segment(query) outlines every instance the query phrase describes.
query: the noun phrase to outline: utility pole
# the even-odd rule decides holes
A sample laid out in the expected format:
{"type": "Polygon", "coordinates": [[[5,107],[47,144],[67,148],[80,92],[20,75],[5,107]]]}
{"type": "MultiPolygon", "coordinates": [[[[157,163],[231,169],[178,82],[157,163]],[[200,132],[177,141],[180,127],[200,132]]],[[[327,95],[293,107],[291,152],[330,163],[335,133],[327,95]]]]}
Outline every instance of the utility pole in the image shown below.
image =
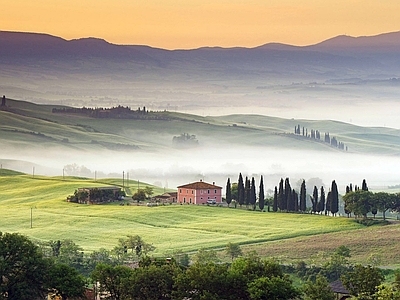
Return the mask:
{"type": "Polygon", "coordinates": [[[122,184],[124,190],[124,170],[123,172],[123,177],[122,184]]]}
{"type": "Polygon", "coordinates": [[[33,165],[32,177],[34,178],[35,171],[35,167],[33,165]]]}

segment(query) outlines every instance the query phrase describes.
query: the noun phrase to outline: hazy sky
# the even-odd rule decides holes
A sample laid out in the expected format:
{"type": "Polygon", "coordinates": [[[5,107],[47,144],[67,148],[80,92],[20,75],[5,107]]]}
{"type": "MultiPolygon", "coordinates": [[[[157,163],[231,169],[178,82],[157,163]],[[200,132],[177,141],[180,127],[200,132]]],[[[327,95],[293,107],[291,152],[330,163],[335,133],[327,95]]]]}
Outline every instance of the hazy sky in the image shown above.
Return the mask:
{"type": "Polygon", "coordinates": [[[334,36],[344,34],[354,36],[372,35],[400,30],[400,0],[250,0],[80,0],[0,0],[0,30],[39,32],[60,36],[67,39],[86,37],[99,37],[116,44],[143,44],[170,49],[183,48],[194,48],[204,46],[256,46],[269,42],[279,42],[298,45],[313,44],[334,36]]]}

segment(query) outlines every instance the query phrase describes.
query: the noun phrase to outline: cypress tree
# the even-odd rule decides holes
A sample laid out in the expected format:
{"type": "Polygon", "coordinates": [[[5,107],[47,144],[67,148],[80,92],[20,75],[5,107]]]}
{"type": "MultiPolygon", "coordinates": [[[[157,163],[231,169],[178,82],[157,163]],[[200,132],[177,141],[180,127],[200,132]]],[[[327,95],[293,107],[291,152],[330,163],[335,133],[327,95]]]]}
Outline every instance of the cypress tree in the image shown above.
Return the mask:
{"type": "Polygon", "coordinates": [[[327,195],[326,202],[326,206],[325,215],[327,215],[331,210],[332,194],[330,190],[327,195]]]}
{"type": "Polygon", "coordinates": [[[314,186],[313,195],[312,199],[311,197],[312,205],[312,212],[316,213],[317,212],[318,196],[318,190],[316,186],[314,186]]]}
{"type": "Polygon", "coordinates": [[[226,190],[226,201],[228,205],[228,208],[232,200],[231,187],[230,178],[227,179],[226,190]]]}
{"type": "Polygon", "coordinates": [[[242,174],[240,172],[238,182],[238,202],[241,207],[244,203],[244,186],[242,174]]]}
{"type": "Polygon", "coordinates": [[[279,211],[280,210],[282,211],[284,206],[283,202],[285,201],[284,192],[284,182],[282,178],[279,184],[278,197],[277,199],[279,211]]]}
{"type": "Polygon", "coordinates": [[[244,200],[245,198],[245,204],[247,208],[250,203],[250,199],[251,189],[250,179],[246,176],[245,183],[245,195],[244,200]]]}
{"type": "Polygon", "coordinates": [[[273,211],[276,212],[277,212],[278,208],[278,190],[276,186],[275,187],[274,193],[273,206],[273,211]]]}
{"type": "Polygon", "coordinates": [[[263,176],[261,175],[259,191],[259,208],[262,212],[263,211],[265,203],[264,187],[263,180],[263,176]]]}
{"type": "Polygon", "coordinates": [[[301,185],[300,194],[300,211],[305,212],[306,210],[306,186],[305,181],[304,179],[301,185]]]}
{"type": "Polygon", "coordinates": [[[368,189],[367,184],[365,179],[363,179],[362,186],[362,191],[368,191],[368,189]]]}
{"type": "Polygon", "coordinates": [[[325,187],[321,186],[320,193],[319,210],[321,212],[323,212],[325,209],[325,193],[324,188],[325,187]]]}
{"type": "Polygon", "coordinates": [[[255,210],[256,206],[256,195],[255,180],[253,176],[251,180],[250,196],[249,201],[252,206],[253,206],[253,210],[255,210]]]}
{"type": "Polygon", "coordinates": [[[339,209],[339,204],[338,191],[337,186],[335,180],[332,181],[331,194],[331,199],[330,210],[333,215],[336,215],[339,209]]]}
{"type": "Polygon", "coordinates": [[[299,211],[299,207],[298,196],[297,192],[293,189],[292,192],[293,201],[292,201],[294,206],[294,210],[295,212],[299,211]]]}
{"type": "Polygon", "coordinates": [[[289,210],[291,209],[291,200],[292,202],[291,190],[292,190],[290,185],[289,178],[286,178],[285,181],[285,187],[284,194],[285,192],[284,208],[282,209],[290,211],[289,210]]]}

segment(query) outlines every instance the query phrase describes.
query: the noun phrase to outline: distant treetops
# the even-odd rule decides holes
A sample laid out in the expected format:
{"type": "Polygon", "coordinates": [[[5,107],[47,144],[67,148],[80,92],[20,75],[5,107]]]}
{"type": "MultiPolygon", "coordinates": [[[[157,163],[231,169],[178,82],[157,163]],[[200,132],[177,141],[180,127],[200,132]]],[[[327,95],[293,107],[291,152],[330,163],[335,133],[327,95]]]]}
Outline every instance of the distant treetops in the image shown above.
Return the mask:
{"type": "Polygon", "coordinates": [[[338,141],[335,137],[330,137],[330,136],[329,132],[325,133],[324,134],[324,140],[321,140],[321,133],[317,130],[311,129],[309,132],[308,129],[303,126],[301,131],[300,126],[301,125],[297,125],[294,129],[294,133],[297,135],[303,136],[303,137],[312,139],[325,142],[325,143],[329,144],[333,147],[338,148],[338,149],[348,151],[348,147],[342,142],[338,141]]]}

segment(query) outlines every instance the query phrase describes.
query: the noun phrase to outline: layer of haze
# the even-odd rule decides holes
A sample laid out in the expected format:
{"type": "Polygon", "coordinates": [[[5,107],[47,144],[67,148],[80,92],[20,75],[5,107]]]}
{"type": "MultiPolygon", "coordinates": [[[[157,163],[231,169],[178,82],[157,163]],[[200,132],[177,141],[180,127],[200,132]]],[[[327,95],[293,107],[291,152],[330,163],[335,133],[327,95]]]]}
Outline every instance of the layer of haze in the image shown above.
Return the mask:
{"type": "Polygon", "coordinates": [[[225,189],[226,181],[229,176],[232,182],[236,182],[240,171],[245,176],[254,177],[258,183],[260,176],[264,176],[266,190],[272,190],[279,182],[280,178],[289,177],[294,189],[299,179],[321,183],[328,189],[333,179],[337,181],[341,194],[349,183],[360,185],[364,177],[372,189],[383,189],[400,183],[398,172],[400,168],[400,156],[378,156],[339,152],[330,152],[308,151],[293,149],[255,147],[239,147],[234,145],[226,147],[202,147],[185,151],[170,150],[159,153],[146,153],[138,151],[113,153],[105,151],[92,152],[64,151],[47,151],[45,158],[30,150],[16,149],[6,152],[1,161],[2,167],[15,169],[19,169],[29,174],[32,170],[32,166],[18,166],[14,161],[6,161],[14,159],[36,162],[35,174],[55,175],[62,176],[63,168],[69,165],[76,165],[81,173],[67,173],[66,175],[82,176],[94,179],[96,171],[97,178],[106,177],[121,178],[122,185],[122,172],[129,173],[129,179],[173,189],[180,185],[203,179],[208,182],[214,182],[225,189]]]}
{"type": "Polygon", "coordinates": [[[312,0],[219,0],[215,1],[193,0],[139,0],[135,1],[119,0],[67,0],[38,0],[34,1],[18,0],[0,0],[2,11],[0,22],[0,30],[40,32],[59,36],[69,39],[91,36],[100,37],[117,44],[142,44],[169,49],[184,48],[195,48],[203,46],[221,46],[225,47],[240,46],[252,47],[269,42],[278,42],[299,45],[314,44],[327,38],[343,34],[354,36],[372,35],[399,30],[400,22],[398,15],[400,8],[400,2],[393,0],[340,0],[334,1],[312,0]]]}

